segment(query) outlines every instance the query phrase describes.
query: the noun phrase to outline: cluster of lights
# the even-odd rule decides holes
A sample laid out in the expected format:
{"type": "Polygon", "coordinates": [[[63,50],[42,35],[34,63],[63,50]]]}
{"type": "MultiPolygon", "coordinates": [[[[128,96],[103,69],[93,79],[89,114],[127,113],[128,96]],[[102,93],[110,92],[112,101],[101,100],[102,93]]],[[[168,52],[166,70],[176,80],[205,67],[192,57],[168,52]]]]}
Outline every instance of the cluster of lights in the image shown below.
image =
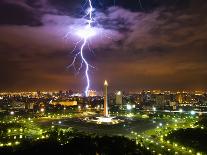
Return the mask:
{"type": "Polygon", "coordinates": [[[126,106],[127,110],[131,110],[136,107],[136,105],[132,105],[128,104],[126,106]]]}
{"type": "MultiPolygon", "coordinates": [[[[159,123],[156,130],[153,129],[155,133],[155,131],[159,133],[163,133],[163,135],[160,135],[160,145],[157,141],[155,144],[161,146],[161,148],[165,149],[170,152],[172,149],[170,148],[166,148],[169,147],[171,145],[174,149],[173,150],[177,150],[175,149],[179,150],[174,152],[176,154],[178,154],[178,152],[186,152],[191,153],[193,152],[192,149],[189,149],[189,151],[186,147],[182,146],[178,146],[178,144],[174,143],[172,145],[169,140],[165,142],[163,138],[164,136],[167,137],[169,132],[172,131],[169,127],[172,126],[173,130],[177,130],[178,126],[180,127],[178,128],[182,128],[182,125],[185,128],[187,128],[189,126],[193,128],[194,127],[193,123],[195,123],[195,119],[197,119],[197,117],[195,117],[189,116],[184,118],[186,119],[177,118],[176,119],[174,115],[172,119],[177,123],[175,125],[174,123],[171,125],[167,123],[164,127],[162,123],[159,123]],[[186,124],[187,118],[190,122],[191,120],[191,125],[190,123],[187,127],[186,124]],[[180,124],[184,123],[183,125],[180,124]],[[169,131],[167,130],[170,129],[169,131]]],[[[154,143],[154,141],[152,140],[150,140],[150,136],[144,135],[143,136],[139,135],[136,138],[136,139],[141,138],[143,140],[144,138],[147,145],[149,144],[147,143],[154,143]]],[[[154,152],[153,148],[150,148],[151,145],[145,147],[149,149],[147,150],[151,150],[154,154],[154,152]]],[[[195,111],[192,111],[188,114],[195,115],[195,111]]],[[[137,133],[132,131],[131,133],[137,135],[137,133]]],[[[149,134],[151,135],[152,134],[151,132],[153,131],[149,130],[149,134]]],[[[140,144],[138,143],[143,143],[143,141],[141,142],[136,141],[138,142],[135,143],[140,144]]],[[[199,152],[195,154],[200,154],[199,152]]],[[[146,135],[148,133],[147,131],[146,135]]],[[[143,144],[140,145],[143,146],[143,144]]],[[[202,127],[201,128],[202,130],[202,127]]]]}
{"type": "MultiPolygon", "coordinates": [[[[181,124],[182,120],[181,118],[173,118],[173,119],[176,123],[177,124],[172,124],[176,127],[175,130],[177,127],[177,125],[178,127],[180,122],[181,124]]],[[[101,118],[99,122],[98,120],[98,123],[104,122],[108,122],[106,123],[113,121],[112,118],[101,118]]],[[[6,146],[13,145],[13,143],[8,142],[10,143],[6,144],[0,144],[0,146],[3,145],[1,146],[6,146]]],[[[130,110],[135,107],[131,106],[133,105],[126,105],[128,106],[127,109],[130,110]]],[[[158,126],[159,127],[157,128],[164,129],[164,127],[162,128],[163,124],[161,123],[159,123],[158,126]]],[[[146,141],[149,141],[150,143],[154,143],[154,141],[149,139],[145,137],[146,141]]],[[[192,110],[191,112],[190,110],[190,114],[195,116],[196,112],[192,110]]],[[[161,142],[163,142],[163,135],[161,135],[161,140],[162,138],[161,142]]],[[[182,150],[186,150],[186,148],[185,147],[181,147],[182,150]]],[[[31,118],[27,118],[29,119],[27,120],[32,122],[31,118]]],[[[160,147],[164,148],[167,147],[163,145],[160,147]]],[[[190,154],[191,152],[192,154],[192,150],[188,150],[190,154]]],[[[12,132],[11,131],[9,128],[8,133],[12,132]]],[[[46,137],[44,136],[39,137],[42,138],[42,139],[46,137]]],[[[58,124],[60,124],[63,122],[59,121],[58,124]]],[[[177,144],[172,145],[176,147],[177,147],[177,144]]],[[[167,140],[167,144],[170,144],[169,140],[168,142],[167,140]]],[[[14,144],[16,144],[16,145],[20,143],[16,142],[14,144]]],[[[189,117],[190,118],[197,118],[195,117],[191,117],[193,116],[189,117]]],[[[23,130],[24,129],[20,129],[21,133],[23,130]]],[[[151,147],[147,147],[148,151],[150,148],[151,147]]],[[[171,149],[166,149],[169,151],[171,151],[171,149]]],[[[184,111],[180,110],[178,111],[182,112],[184,111]]],[[[194,127],[192,123],[191,126],[192,127],[194,127]]],[[[133,133],[137,135],[137,133],[131,132],[133,133]]],[[[14,136],[14,139],[16,139],[16,136],[14,136]]],[[[78,105],[78,107],[80,110],[81,108],[80,106],[80,109],[78,105]]],[[[17,130],[15,129],[14,131],[16,132],[17,130]]],[[[204,129],[202,126],[201,129],[204,129]]],[[[170,124],[166,124],[167,126],[170,124]]],[[[197,153],[198,155],[201,153],[197,153]]],[[[114,121],[115,123],[117,122],[115,121],[114,121]]],[[[164,135],[167,136],[167,134],[164,135]]],[[[158,144],[157,142],[156,145],[158,144]]],[[[88,106],[87,104],[86,106],[88,106]]],[[[187,120],[187,117],[186,118],[187,120]]],[[[185,121],[185,118],[184,119],[185,121]]],[[[12,124],[12,121],[11,122],[12,124]]]]}

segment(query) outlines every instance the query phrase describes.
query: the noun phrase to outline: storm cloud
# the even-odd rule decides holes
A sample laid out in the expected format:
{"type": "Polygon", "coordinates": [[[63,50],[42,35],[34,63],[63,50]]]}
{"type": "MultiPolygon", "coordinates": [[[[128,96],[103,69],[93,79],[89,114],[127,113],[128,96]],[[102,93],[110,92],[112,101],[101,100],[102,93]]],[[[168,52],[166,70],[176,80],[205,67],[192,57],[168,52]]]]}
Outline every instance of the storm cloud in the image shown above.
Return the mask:
{"type": "MultiPolygon", "coordinates": [[[[128,2],[122,0],[118,1],[115,4],[111,1],[100,1],[93,4],[96,8],[94,15],[96,22],[94,26],[101,31],[95,37],[90,40],[90,47],[93,52],[86,50],[87,54],[87,58],[92,65],[97,67],[89,72],[93,81],[92,86],[93,89],[100,89],[104,79],[108,79],[111,84],[111,89],[137,90],[144,89],[207,89],[207,64],[206,60],[207,54],[207,20],[206,18],[207,2],[203,0],[167,0],[163,2],[162,0],[146,0],[139,3],[135,0],[128,2]]],[[[0,5],[0,68],[1,72],[0,81],[1,91],[28,90],[41,90],[82,89],[85,83],[84,78],[82,73],[77,75],[73,68],[66,68],[71,63],[73,56],[71,52],[79,38],[73,34],[75,28],[85,22],[81,17],[84,15],[84,0],[75,1],[33,0],[1,0],[0,5]],[[68,34],[67,39],[64,37],[68,34]]]]}

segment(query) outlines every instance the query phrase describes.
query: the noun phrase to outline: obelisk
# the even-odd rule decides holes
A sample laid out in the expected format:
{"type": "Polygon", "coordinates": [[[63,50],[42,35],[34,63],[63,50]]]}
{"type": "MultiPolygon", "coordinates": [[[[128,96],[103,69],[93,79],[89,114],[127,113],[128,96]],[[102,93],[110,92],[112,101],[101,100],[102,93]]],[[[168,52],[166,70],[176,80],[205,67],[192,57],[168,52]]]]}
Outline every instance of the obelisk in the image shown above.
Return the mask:
{"type": "Polygon", "coordinates": [[[108,117],[108,97],[107,93],[109,93],[107,91],[108,87],[108,83],[105,79],[104,86],[104,116],[107,117],[108,117]]]}

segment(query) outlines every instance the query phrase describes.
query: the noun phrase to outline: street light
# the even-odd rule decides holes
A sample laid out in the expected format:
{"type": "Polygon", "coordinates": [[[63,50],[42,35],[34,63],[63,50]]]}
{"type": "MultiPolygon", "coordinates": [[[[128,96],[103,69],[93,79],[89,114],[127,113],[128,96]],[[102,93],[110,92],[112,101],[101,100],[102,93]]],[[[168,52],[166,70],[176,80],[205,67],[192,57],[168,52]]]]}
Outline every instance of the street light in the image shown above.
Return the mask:
{"type": "Polygon", "coordinates": [[[14,111],[12,111],[11,110],[10,115],[14,115],[14,111]]]}
{"type": "Polygon", "coordinates": [[[64,106],[64,116],[65,114],[66,106],[65,108],[64,106]]]}
{"type": "Polygon", "coordinates": [[[179,112],[182,113],[183,111],[183,109],[179,109],[179,112]]]}
{"type": "Polygon", "coordinates": [[[196,112],[192,110],[190,113],[191,115],[195,115],[196,113],[196,112]]]}
{"type": "Polygon", "coordinates": [[[132,108],[132,106],[128,104],[127,105],[127,110],[131,110],[132,108]]]}

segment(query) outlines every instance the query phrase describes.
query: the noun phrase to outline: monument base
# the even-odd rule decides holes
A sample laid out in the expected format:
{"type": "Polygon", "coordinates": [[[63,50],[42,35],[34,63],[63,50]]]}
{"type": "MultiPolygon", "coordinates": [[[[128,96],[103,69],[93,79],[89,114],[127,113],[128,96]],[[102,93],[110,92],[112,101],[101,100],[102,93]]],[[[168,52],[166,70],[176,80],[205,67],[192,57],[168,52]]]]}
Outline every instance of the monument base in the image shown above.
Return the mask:
{"type": "Polygon", "coordinates": [[[93,122],[97,124],[105,124],[110,125],[117,124],[123,122],[123,120],[117,119],[115,117],[111,117],[99,116],[101,117],[90,118],[92,119],[87,119],[87,122],[93,122]]]}

